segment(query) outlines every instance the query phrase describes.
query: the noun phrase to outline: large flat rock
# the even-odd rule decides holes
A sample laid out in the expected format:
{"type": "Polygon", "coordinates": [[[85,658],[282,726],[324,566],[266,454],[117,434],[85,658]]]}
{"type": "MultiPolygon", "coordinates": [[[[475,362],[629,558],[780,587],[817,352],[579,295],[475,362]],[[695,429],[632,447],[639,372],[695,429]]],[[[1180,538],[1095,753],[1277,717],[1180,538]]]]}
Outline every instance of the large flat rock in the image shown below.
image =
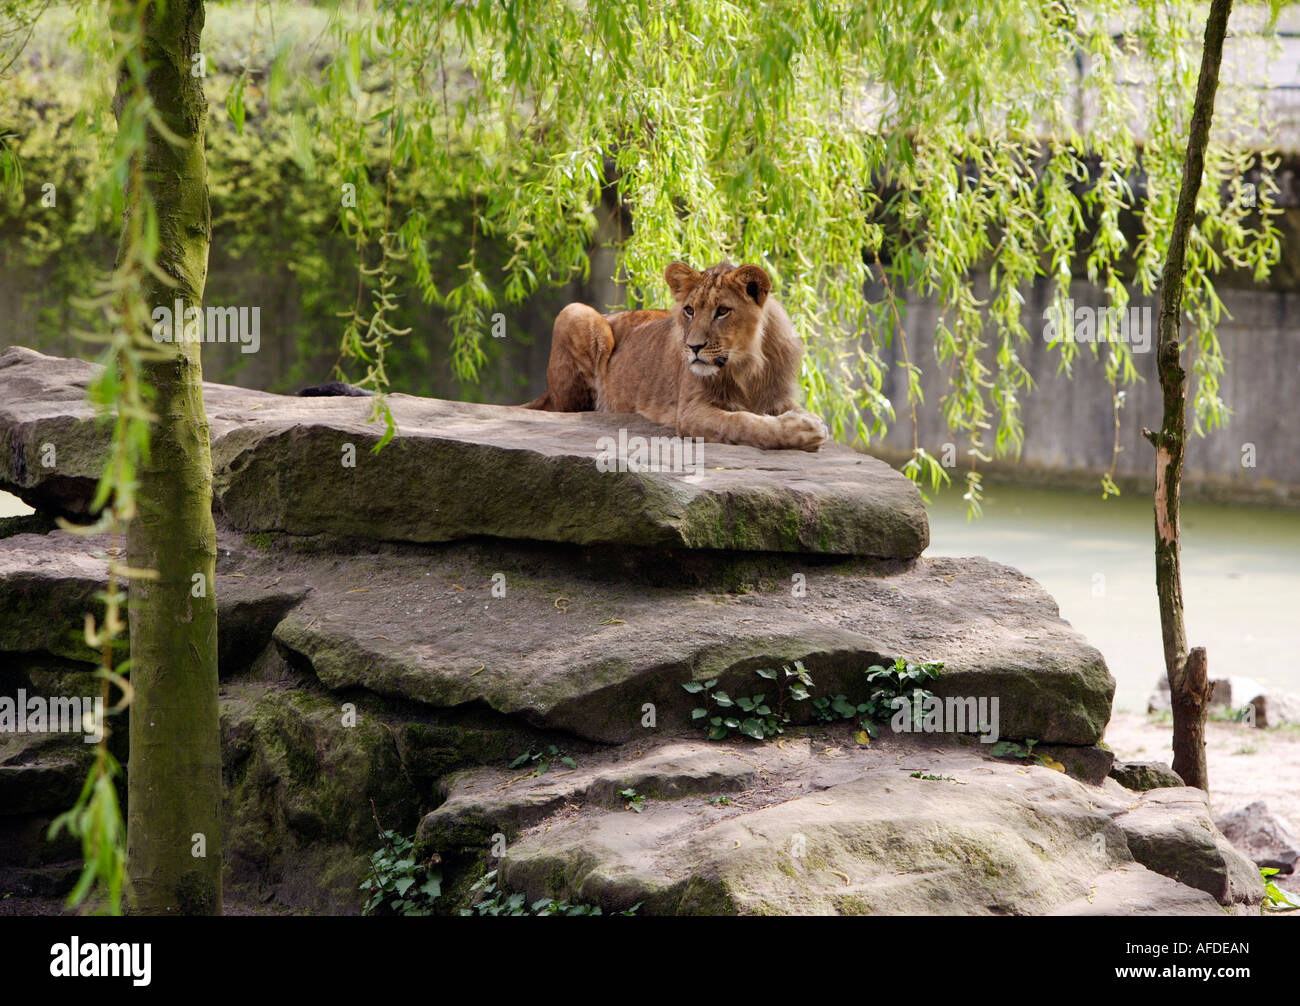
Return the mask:
{"type": "MultiPolygon", "coordinates": [[[[696,471],[598,471],[597,461],[607,447],[602,438],[670,436],[672,432],[633,415],[563,414],[395,395],[388,398],[400,436],[377,455],[370,451],[383,434],[383,424],[368,422],[372,402],[364,398],[297,398],[205,383],[205,401],[211,428],[216,507],[235,528],[252,532],[324,533],[390,541],[437,542],[482,535],[581,544],[844,554],[899,558],[917,557],[928,544],[928,521],[915,486],[884,463],[831,443],[815,454],[704,444],[696,471]]],[[[85,512],[100,472],[105,438],[83,397],[94,366],[15,347],[0,353],[0,485],[38,509],[74,514],[85,512]]]]}
{"type": "Polygon", "coordinates": [[[1223,912],[1209,894],[1147,869],[1139,863],[1131,863],[1117,868],[1096,878],[1086,894],[1056,908],[1047,914],[1055,916],[1217,916],[1223,912]]]}
{"type": "MultiPolygon", "coordinates": [[[[106,589],[108,550],[123,546],[106,535],[85,536],[59,530],[46,534],[19,534],[0,540],[0,672],[46,655],[95,665],[99,656],[86,646],[84,631],[85,613],[103,611],[96,595],[106,589]]],[[[220,577],[217,598],[220,629],[219,652],[223,664],[249,661],[290,609],[309,593],[309,582],[280,583],[272,575],[263,580],[232,569],[232,575],[220,577]]],[[[222,540],[228,546],[236,543],[223,531],[222,540]]]]}
{"type": "MultiPolygon", "coordinates": [[[[444,709],[485,707],[528,724],[606,743],[645,735],[646,706],[654,707],[657,732],[687,727],[694,699],[681,684],[715,677],[734,695],[765,691],[754,670],[801,660],[813,675],[815,694],[865,700],[867,667],[899,657],[946,665],[931,689],[939,696],[996,699],[998,737],[1067,745],[1096,745],[1109,719],[1114,682],[1101,655],[1060,617],[1054,601],[1037,583],[1008,567],[982,559],[808,561],[772,554],[692,583],[675,574],[651,582],[594,565],[590,556],[554,546],[480,540],[431,546],[381,545],[360,552],[312,551],[314,540],[251,541],[224,528],[218,534],[217,590],[223,674],[250,663],[270,639],[333,692],[356,690],[444,709]]],[[[57,532],[0,539],[0,604],[13,613],[0,634],[0,651],[49,653],[89,661],[78,633],[104,569],[105,541],[57,532]]]]}
{"type": "MultiPolygon", "coordinates": [[[[1045,768],[992,759],[977,746],[889,735],[862,749],[844,728],[802,731],[779,745],[738,741],[688,747],[677,741],[642,752],[631,747],[579,760],[577,770],[531,778],[510,770],[476,769],[449,779],[446,802],[423,819],[420,837],[445,851],[456,842],[471,850],[501,849],[498,834],[507,839],[496,866],[503,886],[532,900],[550,896],[621,911],[639,902],[643,914],[919,915],[1168,914],[1222,916],[1225,908],[1187,879],[1158,874],[1142,865],[1121,822],[1125,805],[1110,794],[1045,768]],[[640,812],[632,813],[609,785],[628,785],[644,798],[640,812]]],[[[1258,890],[1235,890],[1222,904],[1231,912],[1258,912],[1258,890]]],[[[1176,809],[1154,810],[1166,828],[1176,827],[1176,809]]]]}
{"type": "Polygon", "coordinates": [[[275,629],[276,642],[305,659],[330,689],[357,688],[445,707],[475,704],[590,739],[611,742],[642,735],[646,706],[653,705],[661,730],[686,723],[694,701],[681,684],[715,678],[734,695],[765,691],[754,670],[802,660],[814,678],[817,694],[865,699],[867,667],[899,656],[946,665],[932,689],[937,695],[997,698],[1000,736],[1064,744],[1095,745],[1109,720],[1114,684],[1101,655],[1059,617],[1055,603],[1038,584],[1014,570],[984,559],[941,559],[877,565],[857,561],[816,567],[775,556],[749,583],[661,584],[609,581],[568,556],[485,545],[441,547],[436,554],[398,549],[354,557],[344,566],[294,557],[279,560],[307,575],[314,589],[275,629]],[[791,596],[794,576],[802,577],[804,596],[791,596]]]}
{"type": "Polygon", "coordinates": [[[568,770],[556,759],[544,773],[530,775],[531,764],[515,771],[486,768],[467,769],[443,778],[440,788],[446,802],[423,818],[419,833],[422,840],[444,850],[486,841],[501,828],[514,833],[564,809],[588,804],[619,808],[627,802],[619,794],[629,789],[651,799],[673,799],[688,795],[719,796],[754,788],[762,771],[750,752],[701,740],[672,740],[638,756],[621,759],[607,755],[594,759],[584,758],[568,770]]]}

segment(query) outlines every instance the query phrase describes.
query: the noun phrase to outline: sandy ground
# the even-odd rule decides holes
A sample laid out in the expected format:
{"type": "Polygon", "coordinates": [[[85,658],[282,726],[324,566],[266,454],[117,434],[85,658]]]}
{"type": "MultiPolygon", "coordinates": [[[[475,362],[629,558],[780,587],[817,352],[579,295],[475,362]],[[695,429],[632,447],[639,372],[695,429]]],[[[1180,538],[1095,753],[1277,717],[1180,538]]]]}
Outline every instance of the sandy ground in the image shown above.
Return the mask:
{"type": "MultiPolygon", "coordinates": [[[[1260,799],[1296,833],[1300,835],[1300,729],[1288,728],[1261,730],[1243,724],[1211,720],[1206,727],[1207,754],[1212,808],[1216,817],[1260,799]]],[[[1167,765],[1172,762],[1171,723],[1141,714],[1116,712],[1106,730],[1105,741],[1121,760],[1160,761],[1167,765]]],[[[1295,901],[1300,903],[1300,875],[1276,878],[1278,884],[1295,901]]],[[[1300,918],[1300,911],[1287,916],[1300,918]]]]}

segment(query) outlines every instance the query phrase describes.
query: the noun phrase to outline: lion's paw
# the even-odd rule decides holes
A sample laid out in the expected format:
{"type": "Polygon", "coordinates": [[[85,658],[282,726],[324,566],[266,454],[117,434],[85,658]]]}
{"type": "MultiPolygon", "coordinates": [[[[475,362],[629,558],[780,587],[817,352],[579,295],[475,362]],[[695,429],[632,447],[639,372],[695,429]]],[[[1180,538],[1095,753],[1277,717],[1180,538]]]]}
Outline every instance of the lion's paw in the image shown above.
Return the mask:
{"type": "Polygon", "coordinates": [[[816,451],[829,438],[829,430],[826,424],[820,417],[803,410],[791,410],[777,416],[781,429],[781,433],[784,447],[809,451],[816,451]]]}

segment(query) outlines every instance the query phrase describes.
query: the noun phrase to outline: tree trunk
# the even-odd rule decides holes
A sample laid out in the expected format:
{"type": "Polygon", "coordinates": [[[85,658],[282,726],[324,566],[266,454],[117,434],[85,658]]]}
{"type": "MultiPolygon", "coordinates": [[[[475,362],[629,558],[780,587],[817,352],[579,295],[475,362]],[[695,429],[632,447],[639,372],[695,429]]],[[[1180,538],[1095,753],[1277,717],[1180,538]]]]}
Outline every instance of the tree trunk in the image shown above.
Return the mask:
{"type": "MultiPolygon", "coordinates": [[[[141,914],[221,914],[221,777],[214,575],[216,544],[212,513],[209,429],[203,401],[199,342],[161,343],[165,358],[147,361],[142,376],[155,393],[149,458],[141,466],[137,515],[128,526],[127,553],[130,566],[157,570],[158,579],[132,579],[128,598],[133,691],[129,731],[127,872],[134,897],[132,910],[141,914]]],[[[156,208],[159,230],[158,267],[175,285],[146,276],[145,299],[150,306],[201,308],[211,238],[205,159],[206,106],[201,78],[191,74],[192,56],[199,52],[204,18],[203,0],[167,0],[165,5],[149,4],[145,16],[144,58],[148,67],[147,91],[167,128],[183,141],[177,144],[150,127],[143,165],[146,186],[156,208]]],[[[132,86],[124,70],[118,88],[132,86]]]]}
{"type": "Polygon", "coordinates": [[[1201,183],[1231,0],[1213,0],[1207,21],[1202,60],[1192,114],[1183,176],[1162,278],[1157,351],[1158,374],[1163,396],[1163,420],[1159,432],[1142,431],[1156,449],[1154,506],[1156,577],[1167,678],[1170,684],[1173,716],[1174,769],[1188,785],[1209,790],[1203,737],[1209,697],[1207,662],[1204,648],[1187,651],[1181,581],[1179,504],[1186,435],[1186,373],[1181,364],[1180,325],[1187,243],[1201,183]]]}

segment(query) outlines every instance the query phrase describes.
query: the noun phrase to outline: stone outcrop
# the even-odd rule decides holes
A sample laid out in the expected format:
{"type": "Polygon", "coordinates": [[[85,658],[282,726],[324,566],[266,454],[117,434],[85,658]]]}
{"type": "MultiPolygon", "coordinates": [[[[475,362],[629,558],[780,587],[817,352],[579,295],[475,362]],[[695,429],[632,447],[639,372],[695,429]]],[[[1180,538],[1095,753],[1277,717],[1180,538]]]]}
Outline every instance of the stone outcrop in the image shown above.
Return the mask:
{"type": "Polygon", "coordinates": [[[307,659],[326,686],[337,690],[356,687],[445,707],[480,702],[500,712],[595,740],[620,741],[639,733],[643,704],[654,703],[665,720],[688,712],[691,698],[679,687],[684,681],[720,678],[722,688],[740,687],[756,668],[803,660],[827,694],[844,693],[857,702],[866,697],[865,667],[900,656],[945,662],[945,670],[933,690],[940,695],[998,697],[1001,736],[1080,745],[1096,744],[1108,719],[1113,683],[1100,656],[1057,617],[1054,604],[1036,584],[1008,568],[981,560],[932,560],[901,569],[856,563],[816,566],[771,555],[732,582],[622,584],[554,552],[509,551],[483,545],[443,547],[432,564],[427,553],[395,549],[356,557],[340,570],[304,558],[296,576],[314,591],[274,629],[276,642],[307,659]],[[401,611],[410,616],[374,632],[375,610],[401,611]],[[793,576],[802,576],[806,595],[792,598],[790,584],[793,576]]]}
{"type": "MultiPolygon", "coordinates": [[[[916,487],[884,463],[832,443],[815,454],[706,443],[692,458],[660,458],[661,468],[680,460],[681,471],[599,471],[597,461],[621,438],[671,438],[672,432],[633,416],[568,415],[392,395],[387,399],[400,434],[391,451],[371,452],[385,431],[383,422],[371,422],[370,399],[289,397],[206,383],[203,394],[211,429],[215,507],[230,526],[248,532],[326,533],[391,541],[438,542],[482,535],[591,544],[916,557],[928,545],[928,523],[916,487]]],[[[0,354],[0,485],[38,509],[84,515],[102,467],[105,438],[84,398],[94,367],[13,347],[0,354]]]]}
{"type": "MultiPolygon", "coordinates": [[[[813,670],[821,693],[866,699],[866,667],[898,657],[943,662],[944,671],[931,687],[937,696],[997,699],[996,739],[1034,739],[1046,744],[1094,746],[1105,731],[1114,684],[1100,655],[1059,618],[1053,601],[1036,583],[1007,567],[981,559],[925,559],[903,566],[854,560],[822,564],[770,554],[663,580],[664,559],[649,582],[549,547],[479,541],[430,547],[378,545],[341,557],[314,541],[257,539],[256,545],[225,529],[219,535],[217,582],[223,677],[235,674],[271,642],[333,692],[355,689],[442,709],[479,705],[542,728],[613,743],[638,735],[646,702],[668,722],[686,715],[694,702],[680,685],[717,677],[722,688],[751,685],[755,668],[802,661],[813,670]],[[793,598],[790,583],[799,575],[803,594],[793,598]]],[[[0,647],[9,652],[40,651],[72,660],[93,661],[79,634],[84,613],[105,580],[107,540],[59,532],[11,536],[0,549],[0,609],[10,613],[0,631],[0,647]]]]}
{"type": "Polygon", "coordinates": [[[1260,867],[1277,869],[1280,874],[1292,874],[1300,857],[1300,841],[1286,823],[1270,811],[1265,801],[1257,801],[1221,816],[1216,821],[1216,826],[1233,845],[1260,867]]]}
{"type": "Polygon", "coordinates": [[[1285,726],[1300,726],[1300,696],[1287,693],[1264,693],[1256,696],[1250,700],[1250,716],[1254,726],[1261,729],[1285,726]]]}
{"type": "Polygon", "coordinates": [[[1176,847],[1185,805],[1137,806],[1049,769],[993,759],[977,745],[895,737],[862,748],[845,728],[829,728],[777,744],[674,742],[642,751],[625,746],[592,765],[530,778],[501,769],[476,769],[444,779],[445,802],[422,820],[420,836],[440,847],[489,846],[494,833],[510,837],[497,869],[507,885],[533,899],[556,897],[625,909],[639,903],[651,914],[1095,914],[1222,914],[1224,907],[1248,909],[1260,902],[1245,859],[1206,842],[1171,859],[1151,850],[1153,835],[1168,835],[1176,847]],[[630,812],[628,789],[642,799],[637,813],[630,812]]]}
{"type": "MultiPolygon", "coordinates": [[[[296,399],[207,385],[217,483],[219,659],[227,813],[226,882],[251,900],[327,912],[352,911],[379,827],[413,833],[442,860],[446,906],[464,905],[473,880],[495,867],[506,889],[655,913],[901,912],[1007,914],[1245,910],[1257,905],[1262,887],[1184,789],[1174,805],[1134,795],[1105,778],[1114,757],[1101,744],[1115,685],[1100,654],[1060,618],[1055,602],[1030,578],[986,559],[924,559],[928,530],[915,490],[890,469],[839,447],[812,456],[705,444],[705,468],[697,473],[599,471],[599,438],[664,434],[633,417],[549,415],[392,396],[401,438],[372,456],[379,434],[362,399],[296,399]],[[812,701],[793,703],[779,740],[705,742],[685,685],[716,680],[716,690],[779,701],[762,669],[805,666],[816,698],[837,698],[855,722],[815,714],[812,701]],[[893,733],[886,724],[868,744],[852,709],[871,694],[866,669],[898,659],[944,664],[930,688],[949,717],[925,733],[893,733]],[[992,712],[985,723],[950,718],[968,703],[992,712]],[[356,468],[340,464],[343,444],[355,446],[356,468]]],[[[89,366],[12,349],[0,355],[0,483],[44,511],[43,518],[4,526],[0,540],[0,694],[90,695],[94,659],[81,625],[105,579],[108,539],[48,529],[48,514],[84,514],[103,443],[82,401],[89,366]]],[[[76,849],[42,843],[42,830],[80,785],[89,748],[76,736],[0,734],[0,882],[27,892],[59,887],[75,869],[76,849]]],[[[112,743],[129,770],[125,722],[116,722],[112,743]]]]}
{"type": "Polygon", "coordinates": [[[1107,774],[1121,785],[1130,790],[1140,792],[1166,787],[1181,787],[1185,785],[1183,779],[1168,766],[1159,762],[1115,761],[1107,774]]]}

